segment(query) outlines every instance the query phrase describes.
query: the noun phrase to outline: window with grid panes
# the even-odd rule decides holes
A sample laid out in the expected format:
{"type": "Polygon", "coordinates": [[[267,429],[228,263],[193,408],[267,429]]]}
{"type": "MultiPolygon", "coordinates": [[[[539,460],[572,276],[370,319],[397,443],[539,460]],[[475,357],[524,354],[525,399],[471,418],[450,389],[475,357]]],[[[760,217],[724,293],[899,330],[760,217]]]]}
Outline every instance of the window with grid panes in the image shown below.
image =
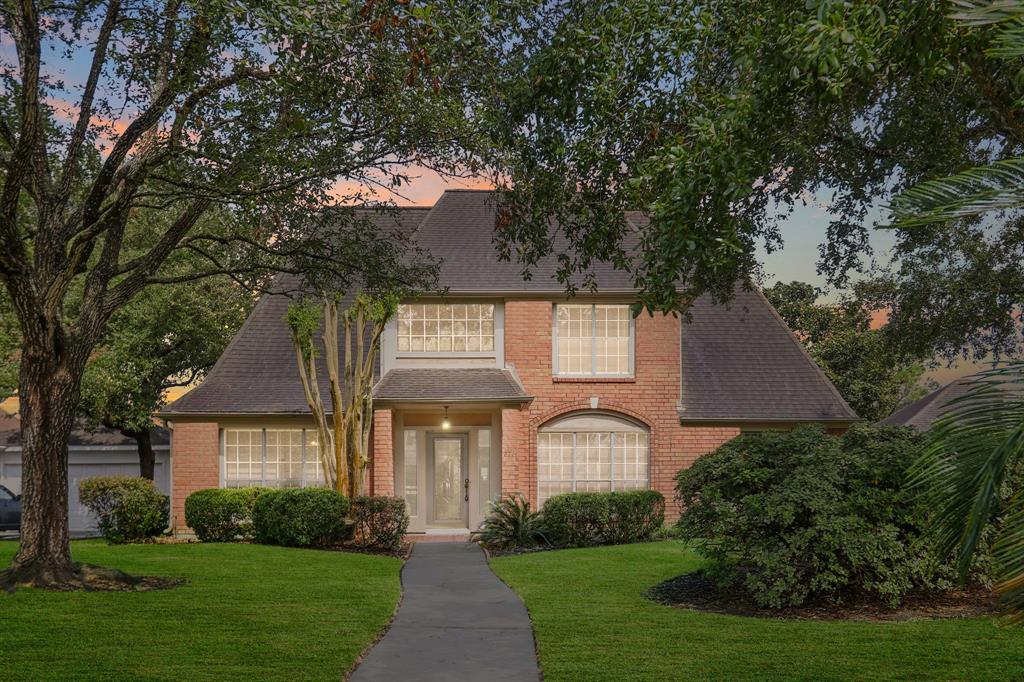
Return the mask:
{"type": "Polygon", "coordinates": [[[494,305],[471,303],[462,304],[426,303],[404,304],[399,307],[396,321],[397,331],[397,350],[403,353],[454,353],[493,352],[495,347],[494,330],[494,305]]]}
{"type": "Polygon", "coordinates": [[[283,488],[324,485],[324,480],[315,431],[299,429],[224,429],[224,487],[264,486],[283,488]]]}
{"type": "Polygon", "coordinates": [[[628,305],[598,304],[557,304],[555,311],[555,374],[561,376],[630,376],[633,372],[633,319],[628,305]]]}
{"type": "Polygon", "coordinates": [[[537,472],[538,476],[538,504],[555,495],[571,492],[600,492],[649,488],[649,434],[639,426],[602,415],[589,416],[585,414],[575,416],[544,428],[538,434],[537,472]]]}

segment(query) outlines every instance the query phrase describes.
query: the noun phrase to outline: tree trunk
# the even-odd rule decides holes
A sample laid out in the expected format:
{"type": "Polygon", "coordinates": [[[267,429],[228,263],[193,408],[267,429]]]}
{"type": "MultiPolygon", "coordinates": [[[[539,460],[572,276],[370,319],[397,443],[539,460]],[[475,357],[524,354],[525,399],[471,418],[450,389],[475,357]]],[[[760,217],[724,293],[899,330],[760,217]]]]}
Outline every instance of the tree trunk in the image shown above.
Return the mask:
{"type": "Polygon", "coordinates": [[[151,481],[155,479],[155,453],[153,449],[150,429],[143,429],[138,431],[122,430],[122,434],[136,440],[140,467],[140,476],[151,481]]]}
{"type": "Polygon", "coordinates": [[[81,372],[62,350],[26,341],[23,345],[19,392],[21,419],[22,468],[22,517],[20,546],[10,568],[3,577],[3,582],[61,589],[80,587],[81,581],[71,561],[68,520],[68,468],[67,445],[78,401],[81,372]]]}

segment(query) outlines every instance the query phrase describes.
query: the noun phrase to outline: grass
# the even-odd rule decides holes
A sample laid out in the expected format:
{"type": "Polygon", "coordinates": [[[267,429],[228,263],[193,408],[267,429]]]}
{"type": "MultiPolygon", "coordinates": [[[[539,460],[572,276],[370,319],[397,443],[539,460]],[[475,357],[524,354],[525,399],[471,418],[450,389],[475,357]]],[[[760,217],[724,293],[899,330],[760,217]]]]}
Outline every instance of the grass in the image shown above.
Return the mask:
{"type": "Polygon", "coordinates": [[[493,559],[492,568],[523,597],[534,624],[545,682],[564,680],[770,679],[947,680],[1004,680],[1017,678],[1024,669],[1024,628],[1001,628],[991,619],[906,621],[896,623],[788,621],[701,613],[656,604],[644,598],[644,592],[656,583],[700,567],[700,559],[676,541],[646,544],[546,552],[493,559]]]}
{"type": "MultiPolygon", "coordinates": [[[[3,679],[260,680],[285,679],[341,679],[391,618],[400,595],[400,560],[377,556],[237,544],[194,544],[109,546],[101,541],[73,542],[74,560],[117,568],[135,574],[185,577],[190,583],[172,590],[141,593],[56,593],[22,588],[11,596],[0,592],[0,664],[3,679]]],[[[16,549],[15,542],[0,542],[0,567],[8,565],[16,549]]]]}

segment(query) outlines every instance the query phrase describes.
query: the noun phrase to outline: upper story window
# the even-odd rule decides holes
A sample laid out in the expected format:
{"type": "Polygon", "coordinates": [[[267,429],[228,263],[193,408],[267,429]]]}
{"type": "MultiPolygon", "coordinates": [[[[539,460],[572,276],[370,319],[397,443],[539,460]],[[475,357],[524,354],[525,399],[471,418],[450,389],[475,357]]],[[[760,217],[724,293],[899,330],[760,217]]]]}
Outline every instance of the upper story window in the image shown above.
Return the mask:
{"type": "Polygon", "coordinates": [[[628,305],[582,304],[557,304],[555,312],[554,337],[554,374],[560,376],[631,376],[633,372],[633,345],[634,330],[633,319],[628,305]]]}
{"type": "Polygon", "coordinates": [[[401,352],[424,353],[452,353],[493,352],[495,347],[494,304],[445,304],[417,303],[400,305],[397,317],[397,350],[401,352]]]}

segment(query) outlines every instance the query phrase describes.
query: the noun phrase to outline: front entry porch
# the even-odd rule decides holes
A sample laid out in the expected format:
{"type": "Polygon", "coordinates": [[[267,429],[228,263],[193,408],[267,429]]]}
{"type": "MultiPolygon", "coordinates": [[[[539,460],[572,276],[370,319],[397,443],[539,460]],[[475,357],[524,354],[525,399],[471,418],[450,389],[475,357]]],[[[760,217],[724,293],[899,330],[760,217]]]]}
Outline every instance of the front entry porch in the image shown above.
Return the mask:
{"type": "Polygon", "coordinates": [[[394,407],[391,411],[392,427],[394,489],[397,496],[404,497],[411,516],[409,532],[433,535],[462,535],[478,527],[487,512],[491,500],[501,494],[501,406],[481,405],[444,406],[444,405],[394,407]]]}

